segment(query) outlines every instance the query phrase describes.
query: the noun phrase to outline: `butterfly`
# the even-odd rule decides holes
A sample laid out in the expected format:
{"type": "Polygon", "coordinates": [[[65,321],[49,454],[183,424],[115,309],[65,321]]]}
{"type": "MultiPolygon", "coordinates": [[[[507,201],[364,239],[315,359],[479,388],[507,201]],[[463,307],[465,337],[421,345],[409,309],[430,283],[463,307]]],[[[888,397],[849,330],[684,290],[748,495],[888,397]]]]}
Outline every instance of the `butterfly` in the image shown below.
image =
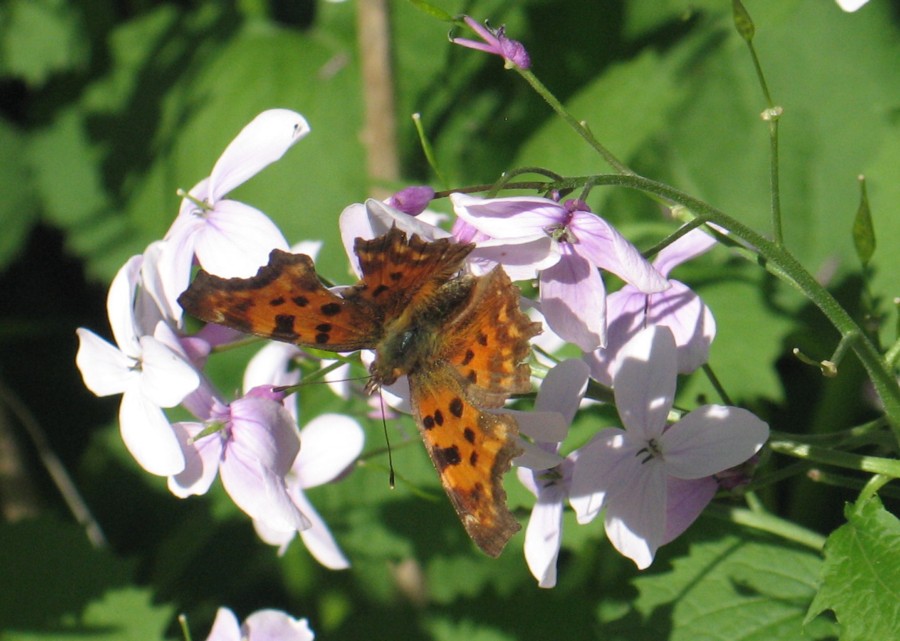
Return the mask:
{"type": "Polygon", "coordinates": [[[369,392],[407,375],[413,413],[428,452],[446,492],[470,537],[487,554],[496,557],[520,526],[507,507],[501,478],[520,451],[517,423],[511,415],[489,410],[501,407],[511,394],[530,392],[529,339],[541,332],[540,324],[530,320],[519,308],[519,292],[499,265],[482,277],[461,273],[466,258],[475,246],[444,239],[428,241],[394,227],[385,234],[370,240],[356,238],[354,248],[361,274],[358,284],[332,292],[321,281],[309,256],[272,250],[268,262],[254,277],[225,279],[200,271],[178,301],[185,311],[202,320],[271,339],[337,352],[372,349],[376,352],[367,386],[369,392]]]}

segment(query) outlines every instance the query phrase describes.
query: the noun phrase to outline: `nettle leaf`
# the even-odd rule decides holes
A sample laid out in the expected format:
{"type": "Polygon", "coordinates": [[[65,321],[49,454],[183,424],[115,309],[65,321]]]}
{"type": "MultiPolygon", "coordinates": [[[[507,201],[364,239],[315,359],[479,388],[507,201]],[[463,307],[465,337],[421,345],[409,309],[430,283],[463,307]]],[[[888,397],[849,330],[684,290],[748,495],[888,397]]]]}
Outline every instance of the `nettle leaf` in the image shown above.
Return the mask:
{"type": "Polygon", "coordinates": [[[632,581],[639,593],[627,615],[601,608],[597,614],[617,617],[615,621],[607,621],[603,628],[606,638],[634,641],[666,639],[670,641],[725,641],[731,639],[746,641],[791,641],[834,638],[835,625],[823,619],[804,625],[804,614],[815,593],[817,576],[822,564],[820,556],[810,550],[788,545],[782,541],[702,518],[689,532],[692,541],[686,554],[677,557],[679,544],[663,548],[649,571],[632,581]]]}
{"type": "Polygon", "coordinates": [[[848,504],[844,512],[848,523],[832,532],[825,545],[825,562],[822,572],[821,587],[809,609],[807,621],[812,620],[827,608],[833,611],[840,625],[842,641],[864,641],[894,638],[900,625],[900,555],[896,554],[900,546],[900,520],[885,510],[880,500],[874,497],[859,504],[848,504]]]}

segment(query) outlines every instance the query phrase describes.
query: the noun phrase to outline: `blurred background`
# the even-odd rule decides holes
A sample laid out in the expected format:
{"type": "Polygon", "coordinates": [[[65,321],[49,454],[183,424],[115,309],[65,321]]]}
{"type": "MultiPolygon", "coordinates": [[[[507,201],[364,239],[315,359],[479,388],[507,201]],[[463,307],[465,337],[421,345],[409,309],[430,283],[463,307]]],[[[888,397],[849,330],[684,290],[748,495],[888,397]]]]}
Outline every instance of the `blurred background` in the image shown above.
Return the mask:
{"type": "MultiPolygon", "coordinates": [[[[110,280],[126,259],[163,235],[179,209],[178,189],[189,189],[208,174],[222,150],[241,128],[263,109],[285,107],[305,114],[313,133],[232,196],[269,214],[290,241],[324,240],[318,268],[335,282],[350,282],[336,219],[346,205],[417,183],[441,189],[494,182],[506,169],[537,165],[571,177],[611,171],[501,59],[449,44],[449,25],[408,1],[243,0],[232,2],[4,0],[0,6],[0,494],[5,519],[0,534],[0,639],[181,639],[174,616],[186,612],[196,640],[204,638],[219,605],[231,606],[241,618],[260,607],[275,607],[308,618],[320,639],[399,639],[694,638],[691,598],[735,605],[752,596],[770,639],[796,639],[816,580],[819,557],[709,516],[703,518],[640,575],[604,541],[600,522],[583,528],[567,513],[558,588],[540,591],[524,565],[521,533],[496,562],[473,549],[443,495],[409,418],[398,420],[394,465],[405,480],[391,492],[382,455],[337,483],[308,493],[354,565],[341,573],[319,567],[298,541],[279,559],[218,488],[202,499],[177,500],[133,463],[117,436],[117,398],[98,399],[85,389],[74,363],[79,325],[109,337],[104,301],[110,280]],[[47,451],[59,458],[105,535],[105,545],[94,548],[67,507],[45,464],[47,451]],[[764,568],[776,565],[798,577],[795,588],[773,592],[764,568]],[[418,112],[441,174],[429,168],[410,117],[418,112]],[[748,569],[736,579],[728,560],[748,569]]],[[[759,114],[766,106],[745,44],[734,31],[730,3],[719,0],[483,1],[433,0],[443,11],[501,25],[528,48],[536,75],[609,149],[643,175],[670,183],[763,232],[769,228],[769,141],[759,114]]],[[[829,0],[746,0],[757,29],[755,42],[775,103],[785,108],[781,126],[781,177],[786,245],[884,345],[896,341],[900,222],[900,10],[897,3],[876,0],[850,15],[829,0]],[[859,174],[866,175],[879,248],[865,271],[855,258],[850,230],[859,200],[859,174]]],[[[838,336],[815,309],[755,266],[719,249],[674,273],[704,296],[720,327],[710,362],[732,398],[785,432],[824,433],[852,426],[877,415],[860,366],[849,358],[830,381],[789,356],[793,346],[817,359],[830,358],[838,336]]],[[[855,494],[805,479],[806,468],[761,493],[769,509],[825,535],[842,522],[842,504],[855,494]]],[[[595,188],[588,202],[643,250],[676,227],[653,201],[634,192],[595,188]]],[[[360,411],[319,389],[301,400],[304,420],[325,411],[360,411]]],[[[573,428],[574,442],[615,421],[615,412],[602,408],[583,413],[573,428]]],[[[215,375],[229,390],[254,347],[222,358],[215,375]]],[[[683,407],[717,397],[707,381],[696,375],[680,387],[683,407]]],[[[532,497],[509,475],[510,502],[525,524],[532,497]]],[[[382,423],[369,420],[367,451],[383,450],[382,423]]],[[[828,639],[832,629],[813,625],[801,634],[828,639]]],[[[766,474],[784,469],[785,461],[768,460],[766,474]]]]}

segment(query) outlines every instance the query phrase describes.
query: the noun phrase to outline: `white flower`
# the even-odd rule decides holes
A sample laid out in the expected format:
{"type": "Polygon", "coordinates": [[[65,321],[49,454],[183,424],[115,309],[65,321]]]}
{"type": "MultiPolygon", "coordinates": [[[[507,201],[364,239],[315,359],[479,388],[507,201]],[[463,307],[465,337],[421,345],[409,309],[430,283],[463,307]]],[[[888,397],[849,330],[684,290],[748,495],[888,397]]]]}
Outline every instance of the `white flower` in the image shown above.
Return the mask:
{"type": "Polygon", "coordinates": [[[283,155],[295,143],[310,131],[307,121],[300,114],[284,109],[274,109],[263,112],[247,125],[227,147],[214,166],[210,176],[196,185],[182,202],[178,216],[166,234],[167,244],[162,254],[160,267],[166,295],[172,307],[178,310],[177,297],[187,288],[194,259],[208,272],[223,277],[246,277],[254,275],[260,266],[266,264],[270,251],[275,248],[287,250],[288,245],[281,232],[270,219],[257,209],[236,201],[225,199],[227,194],[283,155]]]}
{"type": "Polygon", "coordinates": [[[148,288],[141,286],[140,275],[145,262],[144,256],[133,256],[119,271],[111,284],[107,301],[108,316],[116,345],[111,344],[85,328],[78,328],[79,347],[75,360],[87,388],[98,396],[122,394],[119,416],[120,432],[126,447],[139,464],[150,473],[166,476],[182,471],[184,459],[173,430],[162,409],[176,406],[200,385],[200,377],[181,348],[177,334],[162,318],[165,314],[153,304],[148,288]]]}

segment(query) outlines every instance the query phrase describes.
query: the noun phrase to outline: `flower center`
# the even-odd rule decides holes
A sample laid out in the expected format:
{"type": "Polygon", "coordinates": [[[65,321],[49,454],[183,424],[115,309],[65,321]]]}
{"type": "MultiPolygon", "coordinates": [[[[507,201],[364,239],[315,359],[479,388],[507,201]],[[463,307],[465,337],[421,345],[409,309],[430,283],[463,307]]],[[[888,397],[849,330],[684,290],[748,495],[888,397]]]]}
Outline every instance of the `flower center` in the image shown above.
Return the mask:
{"type": "Polygon", "coordinates": [[[549,226],[544,229],[545,233],[554,240],[561,243],[578,244],[578,239],[570,230],[567,225],[569,221],[567,221],[549,226]]]}
{"type": "Polygon", "coordinates": [[[663,458],[663,453],[658,443],[655,439],[650,439],[645,447],[639,450],[636,454],[636,456],[645,456],[640,462],[643,464],[648,462],[654,458],[663,458]]]}

